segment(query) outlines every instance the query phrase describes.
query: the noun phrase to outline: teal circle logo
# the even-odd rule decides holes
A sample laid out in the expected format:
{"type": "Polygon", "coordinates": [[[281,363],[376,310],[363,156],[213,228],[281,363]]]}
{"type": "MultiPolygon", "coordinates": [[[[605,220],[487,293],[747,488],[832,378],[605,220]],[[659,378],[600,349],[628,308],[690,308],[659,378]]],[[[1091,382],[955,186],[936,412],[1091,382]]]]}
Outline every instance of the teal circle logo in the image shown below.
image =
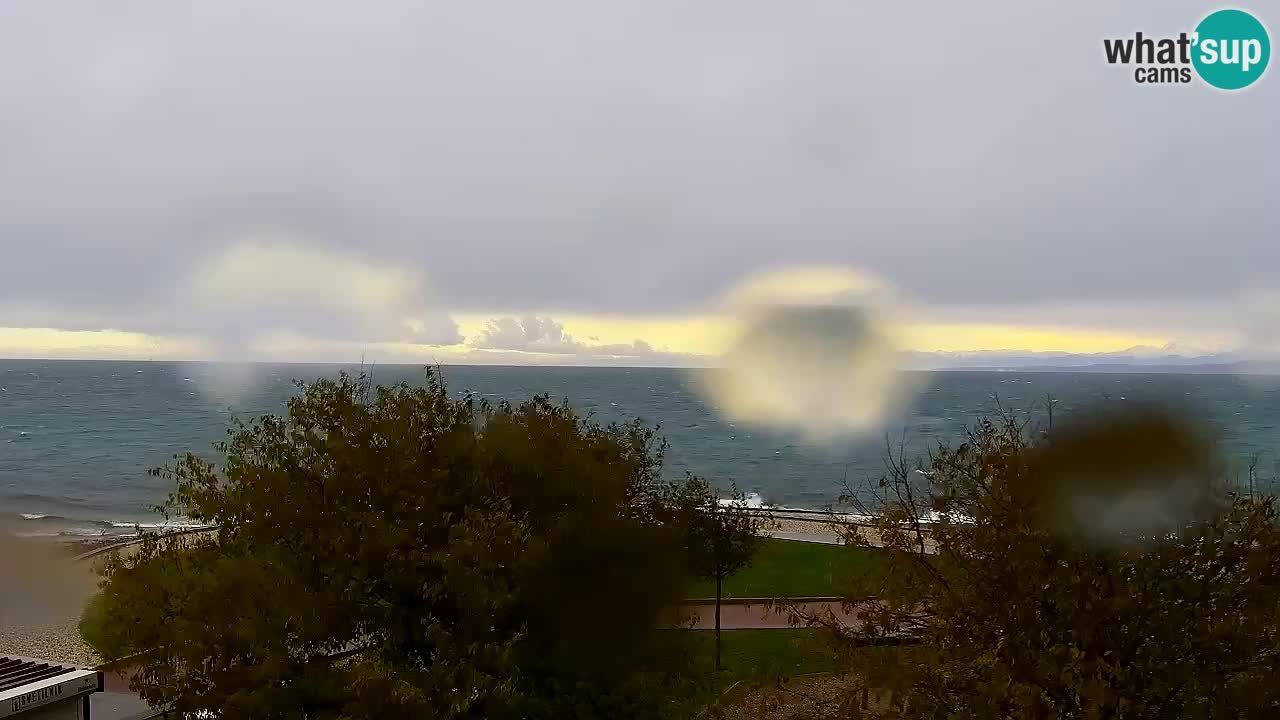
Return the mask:
{"type": "Polygon", "coordinates": [[[1234,8],[1214,12],[1203,19],[1196,28],[1192,61],[1197,73],[1208,85],[1225,90],[1238,90],[1251,85],[1265,72],[1270,56],[1270,41],[1265,27],[1251,14],[1234,8]]]}

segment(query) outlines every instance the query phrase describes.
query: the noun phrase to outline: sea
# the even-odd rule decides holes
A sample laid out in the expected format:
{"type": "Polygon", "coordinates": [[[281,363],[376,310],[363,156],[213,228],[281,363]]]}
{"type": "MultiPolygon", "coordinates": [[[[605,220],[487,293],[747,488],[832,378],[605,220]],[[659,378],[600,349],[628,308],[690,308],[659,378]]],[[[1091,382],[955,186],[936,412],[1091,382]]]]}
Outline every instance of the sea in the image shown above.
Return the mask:
{"type": "MultiPolygon", "coordinates": [[[[917,373],[912,377],[913,395],[877,432],[820,445],[786,432],[731,423],[700,395],[696,370],[649,368],[448,366],[441,369],[451,394],[518,401],[542,392],[566,401],[599,423],[638,417],[659,428],[669,444],[664,471],[674,478],[691,471],[726,487],[732,482],[761,502],[796,508],[822,508],[832,504],[847,483],[856,489],[881,476],[888,450],[916,458],[941,443],[953,443],[977,420],[1001,406],[1013,412],[1041,414],[1051,404],[1056,418],[1102,403],[1155,402],[1178,406],[1209,425],[1238,478],[1253,459],[1263,480],[1280,475],[1280,377],[1215,374],[954,371],[917,373]]],[[[149,475],[146,470],[171,462],[175,454],[191,451],[217,459],[211,448],[235,419],[282,413],[298,382],[333,376],[352,366],[296,364],[242,366],[171,362],[0,360],[0,529],[31,537],[70,538],[122,534],[174,524],[153,510],[174,489],[170,481],[149,475]]],[[[423,383],[423,366],[379,366],[371,368],[378,383],[423,383]]]]}

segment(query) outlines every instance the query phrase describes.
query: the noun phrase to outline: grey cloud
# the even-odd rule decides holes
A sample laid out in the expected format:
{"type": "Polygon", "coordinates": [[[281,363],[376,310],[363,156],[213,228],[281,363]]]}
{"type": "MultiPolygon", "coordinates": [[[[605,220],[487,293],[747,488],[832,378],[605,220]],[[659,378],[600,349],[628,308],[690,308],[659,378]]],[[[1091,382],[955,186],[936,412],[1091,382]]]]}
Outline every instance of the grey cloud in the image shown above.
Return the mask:
{"type": "Polygon", "coordinates": [[[282,335],[323,341],[447,345],[461,342],[463,338],[450,314],[433,305],[420,273],[385,263],[372,262],[355,254],[308,246],[285,232],[256,229],[240,233],[233,244],[216,248],[181,273],[175,273],[163,291],[132,298],[122,306],[94,306],[83,302],[5,303],[0,298],[0,326],[48,327],[71,330],[109,329],[202,339],[218,357],[232,359],[248,357],[253,346],[282,335]]]}
{"type": "MultiPolygon", "coordinates": [[[[233,242],[226,229],[265,223],[291,228],[316,248],[354,250],[378,262],[420,269],[441,308],[631,312],[682,310],[707,301],[745,272],[785,263],[848,263],[880,273],[922,304],[1009,307],[1030,303],[1210,301],[1241,287],[1269,287],[1280,255],[1274,194],[1280,158],[1273,127],[1280,81],[1273,68],[1256,88],[1230,96],[1200,87],[1141,87],[1102,59],[1102,37],[1187,30],[1207,9],[1188,0],[1156,4],[1023,2],[932,5],[721,0],[692,4],[663,0],[621,5],[572,0],[503,5],[390,0],[376,4],[134,1],[125,5],[48,0],[0,6],[0,307],[37,309],[65,326],[154,327],[209,323],[166,307],[202,259],[233,242]]],[[[324,327],[323,314],[297,323],[324,327]]]]}

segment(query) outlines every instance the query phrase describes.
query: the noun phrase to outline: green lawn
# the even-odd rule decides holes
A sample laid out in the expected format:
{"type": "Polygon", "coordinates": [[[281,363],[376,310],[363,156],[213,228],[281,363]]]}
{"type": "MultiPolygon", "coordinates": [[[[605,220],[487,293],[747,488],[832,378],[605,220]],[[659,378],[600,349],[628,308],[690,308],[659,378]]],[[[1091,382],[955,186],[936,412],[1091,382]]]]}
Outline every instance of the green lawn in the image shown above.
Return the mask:
{"type": "MultiPolygon", "coordinates": [[[[722,666],[725,673],[733,679],[745,679],[763,676],[791,676],[808,673],[830,672],[834,666],[833,658],[813,629],[752,629],[748,630],[728,630],[722,632],[722,666]]],[[[704,667],[712,667],[714,662],[714,631],[688,631],[696,634],[698,646],[697,662],[704,667]]]]}
{"type": "MultiPolygon", "coordinates": [[[[775,539],[765,539],[763,546],[751,565],[728,579],[724,582],[724,597],[765,597],[835,596],[840,594],[845,578],[864,571],[879,560],[875,550],[870,549],[775,539]]],[[[713,581],[699,581],[692,586],[687,594],[688,598],[715,598],[715,586],[713,581]]]]}

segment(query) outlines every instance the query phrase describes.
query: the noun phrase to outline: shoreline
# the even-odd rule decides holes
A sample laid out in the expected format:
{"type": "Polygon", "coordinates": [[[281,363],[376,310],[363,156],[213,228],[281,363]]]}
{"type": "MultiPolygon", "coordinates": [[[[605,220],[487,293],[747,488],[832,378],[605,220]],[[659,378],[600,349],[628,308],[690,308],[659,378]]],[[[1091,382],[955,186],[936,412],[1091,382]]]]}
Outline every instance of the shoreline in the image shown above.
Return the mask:
{"type": "Polygon", "coordinates": [[[58,535],[36,535],[12,533],[0,530],[0,536],[6,536],[14,540],[53,550],[61,556],[73,559],[82,555],[101,549],[130,543],[139,540],[142,536],[138,534],[117,534],[93,536],[58,535]]]}

